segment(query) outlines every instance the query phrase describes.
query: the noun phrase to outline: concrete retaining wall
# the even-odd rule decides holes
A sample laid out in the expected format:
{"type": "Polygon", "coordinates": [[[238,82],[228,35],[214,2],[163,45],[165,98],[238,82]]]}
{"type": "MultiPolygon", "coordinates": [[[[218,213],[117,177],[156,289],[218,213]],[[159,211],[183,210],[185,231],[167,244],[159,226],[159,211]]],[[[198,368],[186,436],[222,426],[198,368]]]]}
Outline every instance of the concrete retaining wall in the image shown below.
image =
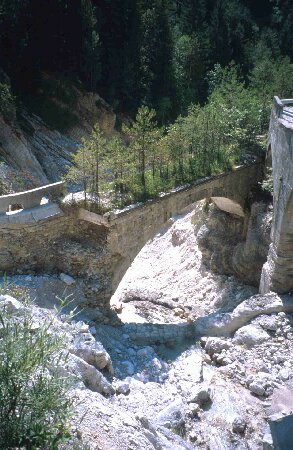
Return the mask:
{"type": "Polygon", "coordinates": [[[33,208],[39,206],[43,197],[53,198],[55,199],[60,197],[64,194],[65,186],[65,182],[58,182],[56,183],[40,187],[32,190],[0,196],[0,215],[8,212],[10,206],[18,205],[24,209],[33,208]]]}

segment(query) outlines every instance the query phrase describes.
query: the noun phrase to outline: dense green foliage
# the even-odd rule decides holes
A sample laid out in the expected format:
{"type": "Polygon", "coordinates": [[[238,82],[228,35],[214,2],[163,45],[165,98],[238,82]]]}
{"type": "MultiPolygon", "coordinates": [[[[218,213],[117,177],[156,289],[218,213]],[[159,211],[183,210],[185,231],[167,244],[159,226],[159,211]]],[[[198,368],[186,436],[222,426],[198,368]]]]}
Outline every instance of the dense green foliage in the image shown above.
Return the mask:
{"type": "Polygon", "coordinates": [[[0,343],[0,449],[24,448],[33,450],[38,448],[54,450],[58,448],[58,443],[68,437],[67,428],[71,402],[67,395],[68,382],[58,374],[56,367],[60,361],[60,353],[64,344],[62,336],[56,336],[51,330],[53,324],[49,321],[37,327],[30,311],[22,312],[21,317],[13,315],[4,306],[0,313],[1,338],[0,343]]]}
{"type": "MultiPolygon", "coordinates": [[[[33,0],[0,0],[0,48],[1,64],[12,79],[15,90],[37,93],[39,72],[50,71],[81,81],[87,89],[96,90],[118,110],[135,115],[139,105],[144,104],[156,110],[159,123],[174,119],[180,113],[186,114],[190,103],[205,103],[209,90],[210,73],[218,63],[223,68],[233,60],[240,70],[246,86],[252,83],[256,89],[266,89],[270,97],[272,78],[284,57],[293,58],[292,36],[293,28],[293,13],[288,0],[184,0],[52,0],[44,2],[33,0]]],[[[283,71],[284,80],[288,75],[283,71]]]]}
{"type": "Polygon", "coordinates": [[[266,72],[266,64],[260,58],[251,73],[251,84],[247,87],[238,66],[233,63],[224,68],[217,64],[209,74],[209,94],[205,105],[192,104],[188,107],[187,114],[179,115],[173,123],[163,127],[158,125],[155,110],[144,106],[139,108],[135,119],[131,125],[122,127],[124,139],[116,136],[107,142],[100,129],[96,127],[93,132],[92,138],[84,142],[74,159],[75,166],[69,170],[68,179],[82,182],[84,190],[100,197],[100,191],[111,190],[114,194],[112,201],[118,206],[158,196],[162,192],[184,183],[189,183],[201,177],[208,176],[232,169],[234,165],[252,160],[256,155],[260,155],[265,147],[268,118],[271,106],[271,99],[274,92],[286,93],[290,91],[293,78],[293,66],[287,57],[282,59],[281,66],[271,64],[270,73],[266,72]]]}

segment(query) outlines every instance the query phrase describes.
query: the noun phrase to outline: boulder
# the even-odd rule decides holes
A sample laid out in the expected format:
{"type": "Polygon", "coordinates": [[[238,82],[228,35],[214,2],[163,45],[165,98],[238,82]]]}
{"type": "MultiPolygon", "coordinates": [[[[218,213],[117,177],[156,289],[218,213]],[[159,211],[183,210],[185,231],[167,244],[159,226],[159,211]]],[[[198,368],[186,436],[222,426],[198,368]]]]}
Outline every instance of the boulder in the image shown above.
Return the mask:
{"type": "Polygon", "coordinates": [[[234,336],[233,341],[235,344],[240,344],[244,345],[249,348],[262,343],[270,338],[270,335],[264,330],[260,327],[252,325],[247,325],[243,327],[242,327],[238,330],[236,332],[234,336]]]}
{"type": "Polygon", "coordinates": [[[9,314],[16,314],[24,312],[26,309],[24,305],[20,302],[14,298],[9,295],[0,295],[0,310],[5,309],[5,311],[9,314]]]}
{"type": "Polygon", "coordinates": [[[117,384],[115,388],[117,394],[121,394],[125,395],[129,394],[130,390],[130,385],[126,381],[122,381],[118,383],[117,384]]]}
{"type": "Polygon", "coordinates": [[[221,353],[222,350],[227,349],[231,347],[231,343],[220,338],[214,337],[210,337],[206,340],[205,345],[205,350],[210,356],[216,353],[221,353]]]}
{"type": "Polygon", "coordinates": [[[198,406],[203,406],[211,401],[211,388],[206,384],[202,384],[197,386],[192,390],[188,403],[196,403],[200,405],[198,406]]]}
{"type": "Polygon", "coordinates": [[[64,282],[65,284],[69,286],[75,284],[76,282],[74,278],[69,275],[65,274],[66,273],[61,273],[60,276],[60,280],[64,282]]]}
{"type": "Polygon", "coordinates": [[[113,373],[112,363],[109,355],[104,348],[101,343],[97,342],[94,338],[90,333],[83,333],[76,336],[70,349],[70,353],[74,354],[99,370],[107,369],[111,373],[113,373]]]}
{"type": "Polygon", "coordinates": [[[239,434],[243,434],[245,431],[247,424],[246,425],[246,420],[242,417],[239,416],[235,418],[232,423],[232,431],[235,433],[239,434]]]}
{"type": "Polygon", "coordinates": [[[80,377],[86,387],[95,392],[106,394],[114,394],[115,390],[112,386],[102,374],[93,366],[87,363],[87,362],[75,355],[71,354],[68,359],[67,368],[70,372],[80,377]]]}
{"type": "Polygon", "coordinates": [[[134,365],[129,361],[123,361],[122,364],[126,371],[129,376],[131,376],[134,374],[135,368],[134,370],[134,365]]]}
{"type": "Polygon", "coordinates": [[[158,425],[160,425],[170,429],[173,429],[179,426],[184,424],[184,406],[181,400],[176,400],[170,404],[159,413],[156,419],[157,426],[158,425]]]}

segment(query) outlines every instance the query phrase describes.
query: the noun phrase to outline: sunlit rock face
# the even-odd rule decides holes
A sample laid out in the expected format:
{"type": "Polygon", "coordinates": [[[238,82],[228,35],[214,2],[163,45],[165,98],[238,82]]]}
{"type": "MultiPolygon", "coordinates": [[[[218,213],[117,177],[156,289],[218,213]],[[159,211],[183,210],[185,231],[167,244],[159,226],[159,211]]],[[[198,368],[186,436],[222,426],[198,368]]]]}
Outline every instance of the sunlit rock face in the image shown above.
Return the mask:
{"type": "Polygon", "coordinates": [[[271,291],[285,293],[293,290],[293,160],[292,156],[293,148],[293,127],[292,110],[293,99],[289,100],[281,100],[275,96],[271,117],[269,133],[269,143],[268,152],[271,156],[273,173],[274,203],[274,213],[270,248],[267,261],[263,268],[260,289],[263,293],[271,291]]]}
{"type": "Polygon", "coordinates": [[[230,275],[234,275],[246,283],[251,285],[258,286],[260,279],[262,267],[266,260],[270,241],[270,237],[271,219],[272,213],[270,205],[263,203],[253,203],[251,210],[244,218],[225,212],[214,206],[210,206],[206,222],[199,230],[197,236],[198,243],[203,255],[204,262],[215,272],[230,275]]]}

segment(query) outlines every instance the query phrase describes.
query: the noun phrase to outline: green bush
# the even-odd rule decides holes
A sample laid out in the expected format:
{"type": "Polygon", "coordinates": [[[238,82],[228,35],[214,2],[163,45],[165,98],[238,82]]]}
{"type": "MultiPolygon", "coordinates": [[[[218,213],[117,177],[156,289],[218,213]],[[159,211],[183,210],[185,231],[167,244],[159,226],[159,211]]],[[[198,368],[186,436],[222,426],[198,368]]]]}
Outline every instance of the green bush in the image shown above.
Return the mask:
{"type": "Polygon", "coordinates": [[[64,378],[58,374],[57,366],[61,363],[62,348],[64,348],[64,337],[52,333],[52,322],[48,320],[36,328],[29,308],[20,316],[11,315],[5,307],[0,310],[0,446],[2,450],[7,449],[24,448],[29,450],[42,449],[54,450],[58,448],[58,444],[63,441],[69,436],[67,429],[72,401],[68,397],[69,383],[68,378],[64,378]]]}
{"type": "Polygon", "coordinates": [[[7,84],[3,83],[0,83],[0,111],[6,119],[11,120],[13,120],[15,116],[15,99],[11,92],[10,88],[7,84]]]}
{"type": "Polygon", "coordinates": [[[273,179],[272,168],[268,168],[265,177],[261,183],[260,183],[262,190],[266,193],[270,193],[268,194],[273,195],[273,179]]]}

